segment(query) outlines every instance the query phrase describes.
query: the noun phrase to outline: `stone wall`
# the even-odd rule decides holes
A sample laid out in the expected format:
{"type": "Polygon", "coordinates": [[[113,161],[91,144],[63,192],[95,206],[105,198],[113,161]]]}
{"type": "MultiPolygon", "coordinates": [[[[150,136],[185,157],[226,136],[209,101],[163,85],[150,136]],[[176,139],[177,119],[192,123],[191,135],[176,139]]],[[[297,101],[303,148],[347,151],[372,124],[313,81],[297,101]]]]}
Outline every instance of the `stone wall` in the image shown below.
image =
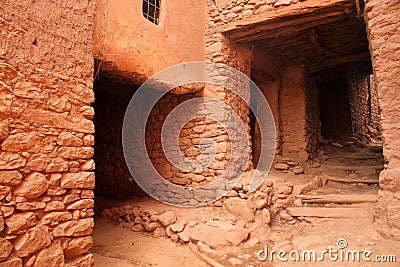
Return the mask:
{"type": "MultiPolygon", "coordinates": [[[[207,0],[207,10],[208,14],[207,18],[206,39],[206,59],[213,62],[226,64],[243,72],[249,77],[251,76],[251,69],[254,59],[252,50],[248,45],[244,44],[233,43],[223,35],[222,28],[227,22],[232,21],[225,18],[226,14],[237,14],[232,10],[233,6],[228,4],[227,1],[215,1],[207,0]]],[[[243,100],[228,90],[216,92],[214,91],[213,87],[206,87],[204,91],[204,95],[215,99],[220,99],[233,108],[241,118],[247,129],[248,135],[248,142],[251,147],[253,141],[250,135],[250,128],[249,107],[246,102],[250,103],[250,90],[243,92],[246,96],[243,100]]],[[[252,168],[252,153],[249,157],[248,169],[252,168]]],[[[243,85],[242,87],[245,91],[248,85],[243,85]]],[[[254,152],[258,158],[259,151],[254,151],[254,152]]],[[[254,136],[255,141],[258,136],[254,136]]],[[[226,73],[222,73],[222,75],[226,75],[226,73]]],[[[258,150],[256,146],[254,150],[258,150]]]]}
{"type": "Polygon", "coordinates": [[[216,0],[216,6],[219,10],[213,10],[211,16],[218,22],[229,23],[238,21],[244,19],[249,19],[261,16],[266,12],[278,10],[287,6],[293,5],[299,2],[304,2],[304,0],[216,0]]]}
{"type": "MultiPolygon", "coordinates": [[[[166,157],[163,148],[161,141],[161,131],[165,120],[172,110],[181,103],[198,96],[201,92],[192,94],[175,95],[171,93],[166,94],[157,104],[152,111],[147,122],[146,133],[146,143],[148,154],[156,170],[167,180],[175,184],[194,187],[201,186],[217,179],[223,172],[226,168],[229,157],[229,145],[227,133],[220,125],[211,119],[198,117],[186,123],[180,133],[179,138],[179,148],[182,154],[189,160],[198,160],[200,153],[200,142],[206,138],[210,138],[216,145],[216,157],[212,164],[210,165],[201,172],[190,172],[184,171],[171,164],[166,157]]],[[[192,106],[193,110],[187,112],[194,114],[196,113],[196,107],[192,106]]]]}
{"type": "Polygon", "coordinates": [[[258,83],[270,103],[275,120],[277,131],[277,152],[286,156],[292,156],[301,160],[307,160],[314,151],[314,146],[318,138],[316,133],[306,132],[318,123],[318,119],[312,117],[306,118],[306,110],[316,108],[306,106],[306,83],[304,75],[304,68],[299,72],[292,70],[299,66],[291,66],[282,59],[273,59],[267,56],[268,53],[254,43],[250,44],[232,42],[222,33],[227,29],[231,29],[238,26],[241,22],[247,23],[264,20],[269,14],[285,12],[285,7],[289,9],[291,5],[295,5],[299,1],[245,1],[219,0],[221,1],[208,1],[208,15],[206,37],[206,58],[212,61],[225,63],[240,70],[254,78],[252,71],[260,69],[260,62],[264,62],[264,71],[270,75],[275,76],[276,81],[262,84],[258,83]],[[251,58],[250,62],[242,59],[251,58]],[[276,95],[271,91],[277,89],[276,95]],[[298,97],[293,97],[292,93],[298,97]]]}
{"type": "Polygon", "coordinates": [[[377,95],[375,89],[371,82],[371,88],[370,87],[370,81],[369,76],[361,74],[359,75],[355,75],[347,78],[349,99],[351,114],[353,132],[358,139],[367,144],[373,140],[377,140],[380,136],[379,117],[379,112],[377,106],[377,95]],[[372,93],[370,95],[370,88],[372,93]]]}
{"type": "Polygon", "coordinates": [[[400,10],[400,6],[397,1],[388,1],[384,2],[375,0],[365,1],[365,16],[375,77],[377,84],[378,99],[381,112],[381,120],[383,147],[383,151],[386,163],[385,170],[380,173],[380,187],[379,196],[375,216],[376,226],[377,230],[386,236],[398,239],[400,240],[400,219],[399,215],[400,211],[400,146],[399,131],[400,107],[398,104],[400,100],[399,90],[400,86],[400,80],[398,79],[400,54],[399,44],[400,34],[398,30],[400,23],[398,16],[400,10]]]}
{"type": "Polygon", "coordinates": [[[306,84],[306,125],[307,147],[307,153],[310,158],[315,158],[317,154],[317,151],[320,141],[322,141],[321,130],[321,123],[319,115],[319,110],[318,95],[317,84],[313,81],[307,81],[306,84]]]}
{"type": "Polygon", "coordinates": [[[371,125],[373,133],[373,138],[378,139],[376,140],[381,140],[381,134],[382,134],[380,118],[380,110],[378,98],[377,83],[374,75],[369,75],[371,89],[372,107],[372,116],[371,125]]]}
{"type": "Polygon", "coordinates": [[[0,141],[1,145],[0,160],[0,266],[93,266],[93,256],[86,253],[93,243],[91,235],[94,225],[93,217],[94,160],[93,162],[94,126],[91,120],[95,113],[90,105],[94,100],[93,89],[93,24],[96,5],[94,1],[36,1],[28,3],[11,0],[0,3],[0,141]]]}

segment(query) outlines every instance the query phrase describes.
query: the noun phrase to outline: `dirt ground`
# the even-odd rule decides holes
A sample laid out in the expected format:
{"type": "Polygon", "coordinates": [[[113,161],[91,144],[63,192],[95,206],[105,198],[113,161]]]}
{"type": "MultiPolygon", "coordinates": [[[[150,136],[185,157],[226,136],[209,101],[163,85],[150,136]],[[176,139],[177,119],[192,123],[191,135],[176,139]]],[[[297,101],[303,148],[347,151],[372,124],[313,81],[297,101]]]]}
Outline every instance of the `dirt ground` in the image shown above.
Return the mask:
{"type": "MultiPolygon", "coordinates": [[[[331,218],[310,218],[306,221],[299,221],[295,225],[281,224],[275,221],[269,229],[259,229],[251,233],[250,239],[258,240],[257,244],[250,246],[240,246],[236,254],[243,257],[245,266],[399,266],[400,256],[400,242],[384,239],[374,230],[372,222],[372,213],[373,205],[364,205],[365,216],[358,218],[335,219],[331,218]],[[283,249],[289,251],[293,249],[314,249],[318,251],[334,246],[340,237],[346,239],[348,243],[348,248],[353,250],[357,249],[361,250],[368,249],[372,251],[374,255],[397,255],[397,263],[344,263],[328,261],[324,262],[298,263],[280,263],[267,261],[262,262],[257,259],[257,252],[263,249],[264,245],[271,246],[275,249],[283,249]]],[[[157,238],[141,233],[136,233],[98,217],[95,224],[94,239],[94,246],[91,251],[95,256],[95,267],[113,266],[117,267],[148,266],[157,266],[161,267],[174,266],[183,266],[204,267],[209,265],[196,257],[186,244],[175,243],[165,237],[157,238]]],[[[188,213],[188,217],[209,218],[216,217],[212,209],[202,208],[181,209],[173,208],[181,211],[176,214],[183,214],[188,213]]],[[[148,199],[147,205],[155,207],[167,206],[148,199]]]]}
{"type": "MultiPolygon", "coordinates": [[[[323,203],[317,204],[299,204],[295,202],[292,206],[330,208],[354,208],[358,213],[340,218],[297,217],[293,220],[289,219],[284,220],[284,215],[280,213],[276,214],[269,225],[246,225],[250,232],[249,239],[237,246],[231,246],[222,250],[214,266],[243,266],[247,267],[260,266],[400,266],[400,242],[385,239],[374,230],[373,219],[375,202],[371,201],[366,203],[344,204],[323,203]],[[339,239],[348,244],[343,250],[343,261],[340,260],[340,252],[338,261],[330,260],[326,253],[324,261],[318,261],[292,262],[286,254],[287,262],[281,262],[276,255],[272,261],[270,257],[264,261],[260,260],[257,255],[266,255],[259,252],[267,247],[269,252],[282,250],[288,253],[293,250],[301,252],[305,250],[315,250],[319,258],[323,250],[327,250],[331,247],[339,251],[338,244],[339,239]],[[355,250],[360,251],[361,259],[354,262],[350,254],[350,262],[346,261],[346,252],[355,250]],[[377,255],[385,256],[392,255],[396,256],[396,262],[378,262],[374,261],[377,255]],[[363,261],[362,253],[367,250],[371,251],[370,262],[363,261]]],[[[187,221],[194,221],[204,223],[211,220],[232,221],[232,216],[221,207],[210,206],[197,208],[183,208],[173,207],[159,202],[149,197],[141,198],[133,198],[121,201],[97,197],[96,202],[96,217],[94,235],[94,246],[91,250],[95,257],[95,267],[116,266],[126,267],[135,266],[186,266],[201,267],[210,265],[190,249],[188,245],[183,243],[174,243],[171,239],[164,237],[153,238],[150,234],[141,232],[133,232],[99,216],[102,210],[113,207],[123,207],[127,205],[132,205],[149,210],[165,211],[171,210],[179,217],[183,218],[187,221]]],[[[378,179],[379,169],[364,167],[384,164],[379,152],[367,151],[354,146],[344,147],[338,147],[329,144],[320,155],[320,163],[313,167],[304,166],[308,175],[295,175],[288,171],[280,172],[272,169],[271,176],[278,177],[284,182],[289,181],[301,184],[311,177],[339,177],[347,179],[378,179]]],[[[354,183],[342,183],[329,181],[322,186],[314,189],[306,194],[313,196],[323,196],[332,195],[347,196],[352,195],[373,196],[377,194],[378,188],[376,184],[354,183]]]]}

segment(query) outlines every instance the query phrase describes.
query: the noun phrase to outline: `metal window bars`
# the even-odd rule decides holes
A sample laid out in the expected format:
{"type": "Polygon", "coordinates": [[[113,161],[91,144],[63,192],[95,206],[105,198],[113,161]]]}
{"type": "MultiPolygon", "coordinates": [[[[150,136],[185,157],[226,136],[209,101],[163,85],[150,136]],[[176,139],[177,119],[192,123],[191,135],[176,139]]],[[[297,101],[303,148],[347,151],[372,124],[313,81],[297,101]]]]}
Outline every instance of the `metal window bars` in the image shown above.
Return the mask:
{"type": "Polygon", "coordinates": [[[160,6],[160,0],[143,0],[143,9],[142,7],[143,15],[144,17],[153,23],[158,25],[159,24],[160,6]]]}

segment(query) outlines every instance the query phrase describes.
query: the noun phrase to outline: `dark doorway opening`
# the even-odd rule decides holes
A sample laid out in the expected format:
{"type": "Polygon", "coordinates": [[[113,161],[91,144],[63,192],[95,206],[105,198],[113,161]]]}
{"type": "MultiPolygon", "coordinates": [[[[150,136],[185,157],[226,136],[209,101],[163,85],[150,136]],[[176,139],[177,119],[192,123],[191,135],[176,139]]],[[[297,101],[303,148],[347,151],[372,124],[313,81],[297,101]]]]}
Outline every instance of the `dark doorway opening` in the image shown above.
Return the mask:
{"type": "Polygon", "coordinates": [[[129,80],[121,76],[114,74],[100,72],[99,76],[94,83],[95,101],[93,105],[95,112],[94,122],[96,131],[95,134],[95,152],[94,159],[96,163],[96,185],[95,192],[96,196],[103,196],[118,199],[124,199],[133,196],[147,196],[135,182],[130,173],[125,161],[122,145],[122,127],[125,114],[128,105],[131,98],[138,87],[129,80]]]}
{"type": "Polygon", "coordinates": [[[250,116],[249,114],[250,122],[250,132],[251,142],[252,148],[251,146],[252,152],[252,161],[254,168],[257,167],[260,158],[261,148],[261,135],[259,126],[256,119],[255,115],[251,109],[250,110],[250,116]]]}
{"type": "Polygon", "coordinates": [[[345,79],[338,79],[325,82],[318,84],[318,97],[321,126],[321,133],[324,138],[329,139],[342,139],[352,137],[353,133],[352,127],[350,107],[348,95],[347,83],[345,79]]]}

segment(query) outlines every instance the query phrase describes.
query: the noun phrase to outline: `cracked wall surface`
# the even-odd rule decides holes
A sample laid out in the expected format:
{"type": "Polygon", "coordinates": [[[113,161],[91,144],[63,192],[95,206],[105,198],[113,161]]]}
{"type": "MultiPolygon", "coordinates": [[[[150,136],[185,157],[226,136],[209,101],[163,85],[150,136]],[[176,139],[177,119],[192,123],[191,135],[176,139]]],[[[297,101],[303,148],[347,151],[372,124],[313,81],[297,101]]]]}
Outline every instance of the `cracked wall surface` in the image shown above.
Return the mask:
{"type": "Polygon", "coordinates": [[[398,79],[400,54],[399,45],[400,35],[397,29],[400,25],[400,20],[397,18],[400,11],[400,6],[397,1],[388,1],[383,3],[378,1],[367,0],[365,10],[366,10],[365,17],[370,43],[370,47],[374,70],[374,78],[377,83],[377,88],[378,100],[381,113],[381,123],[383,146],[383,152],[385,159],[385,168],[380,175],[380,188],[378,202],[376,208],[375,218],[377,230],[387,237],[400,239],[400,222],[399,218],[400,206],[400,170],[399,166],[400,162],[399,153],[400,149],[399,130],[398,124],[400,113],[399,105],[400,97],[397,90],[400,86],[400,80],[398,79]]]}

